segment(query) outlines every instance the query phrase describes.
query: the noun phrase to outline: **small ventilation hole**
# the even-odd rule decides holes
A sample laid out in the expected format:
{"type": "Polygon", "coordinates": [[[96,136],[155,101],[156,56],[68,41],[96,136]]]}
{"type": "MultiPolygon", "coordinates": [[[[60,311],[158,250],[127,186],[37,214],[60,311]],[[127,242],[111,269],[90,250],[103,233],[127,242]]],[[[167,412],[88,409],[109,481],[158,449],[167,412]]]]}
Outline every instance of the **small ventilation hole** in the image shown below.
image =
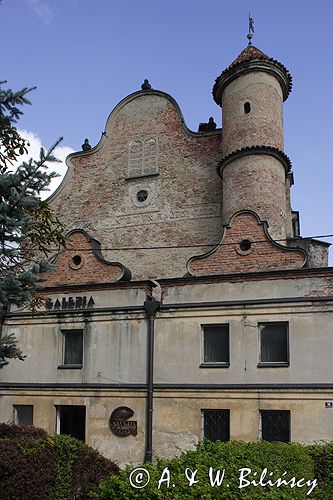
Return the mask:
{"type": "Polygon", "coordinates": [[[81,264],[82,260],[81,256],[77,255],[76,255],[72,258],[72,262],[75,266],[79,266],[81,264]]]}
{"type": "Polygon", "coordinates": [[[252,244],[250,240],[245,239],[240,242],[239,245],[241,251],[245,252],[249,250],[250,250],[252,244]]]}

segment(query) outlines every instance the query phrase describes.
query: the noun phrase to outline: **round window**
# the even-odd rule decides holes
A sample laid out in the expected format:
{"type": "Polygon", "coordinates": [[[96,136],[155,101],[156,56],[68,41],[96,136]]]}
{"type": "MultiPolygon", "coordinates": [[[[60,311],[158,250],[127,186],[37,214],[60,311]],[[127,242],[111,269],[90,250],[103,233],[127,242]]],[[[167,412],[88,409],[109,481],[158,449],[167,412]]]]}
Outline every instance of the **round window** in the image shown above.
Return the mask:
{"type": "Polygon", "coordinates": [[[250,250],[252,244],[250,240],[246,239],[244,239],[239,243],[239,247],[242,252],[246,252],[246,251],[250,250]]]}
{"type": "Polygon", "coordinates": [[[81,256],[77,255],[75,255],[72,259],[72,264],[73,262],[74,266],[79,266],[81,264],[82,260],[81,256]]]}
{"type": "Polygon", "coordinates": [[[83,266],[84,262],[84,257],[80,255],[77,254],[70,258],[69,263],[69,267],[74,270],[78,270],[79,269],[83,266]]]}
{"type": "Polygon", "coordinates": [[[145,190],[140,190],[137,194],[137,199],[139,202],[143,202],[147,200],[148,196],[148,192],[145,190]]]}

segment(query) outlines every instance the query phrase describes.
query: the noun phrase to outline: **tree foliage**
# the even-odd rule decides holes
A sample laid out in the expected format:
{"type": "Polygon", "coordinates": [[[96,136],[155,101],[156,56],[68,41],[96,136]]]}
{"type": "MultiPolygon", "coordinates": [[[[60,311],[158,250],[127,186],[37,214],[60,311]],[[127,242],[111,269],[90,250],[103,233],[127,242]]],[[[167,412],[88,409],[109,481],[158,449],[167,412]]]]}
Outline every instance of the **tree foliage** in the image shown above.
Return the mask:
{"type": "Polygon", "coordinates": [[[20,157],[27,152],[28,141],[21,137],[15,125],[22,113],[20,107],[24,104],[31,104],[26,95],[31,92],[32,88],[25,88],[17,92],[7,89],[3,89],[4,82],[0,82],[0,249],[0,304],[5,307],[11,304],[22,306],[35,303],[35,292],[41,288],[41,278],[40,273],[50,268],[49,254],[51,247],[59,248],[65,244],[62,224],[50,208],[47,202],[41,199],[41,193],[47,189],[51,181],[57,174],[47,170],[47,163],[58,161],[54,156],[54,150],[61,140],[60,138],[48,152],[41,148],[38,160],[30,159],[19,164],[20,157]]]}
{"type": "MultiPolygon", "coordinates": [[[[50,257],[51,249],[63,247],[65,242],[63,225],[50,208],[47,202],[41,199],[41,193],[47,189],[51,181],[57,174],[47,170],[47,163],[59,161],[53,156],[54,150],[61,140],[60,138],[47,152],[41,147],[39,159],[20,162],[21,156],[28,153],[28,143],[19,133],[15,125],[22,114],[21,105],[31,104],[27,96],[34,88],[25,88],[17,92],[2,88],[6,81],[0,81],[0,304],[1,314],[12,304],[21,307],[29,304],[33,310],[41,301],[36,292],[41,289],[42,279],[40,273],[51,268],[50,257]]],[[[14,358],[23,360],[24,356],[18,347],[14,335],[9,335],[2,338],[0,329],[0,369],[8,363],[7,359],[14,358]]]]}
{"type": "Polygon", "coordinates": [[[5,335],[0,338],[0,368],[2,368],[8,364],[8,359],[15,359],[24,360],[25,358],[22,352],[17,346],[17,341],[14,334],[8,334],[10,335],[5,335]]]}

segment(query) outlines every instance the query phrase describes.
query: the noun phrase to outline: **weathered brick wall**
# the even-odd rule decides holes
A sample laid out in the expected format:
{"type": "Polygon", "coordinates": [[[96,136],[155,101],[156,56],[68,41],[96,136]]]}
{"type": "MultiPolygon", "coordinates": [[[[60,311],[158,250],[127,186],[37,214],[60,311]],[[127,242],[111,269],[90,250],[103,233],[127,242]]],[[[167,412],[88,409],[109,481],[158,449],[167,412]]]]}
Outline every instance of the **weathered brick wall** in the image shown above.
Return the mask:
{"type": "MultiPolygon", "coordinates": [[[[133,271],[133,279],[167,276],[181,276],[186,273],[186,262],[194,252],[194,248],[167,248],[146,250],[141,247],[160,247],[216,244],[222,236],[221,211],[222,192],[221,181],[216,172],[216,166],[220,158],[221,131],[205,134],[192,133],[185,127],[179,110],[172,98],[163,93],[153,92],[139,92],[123,100],[114,110],[107,123],[106,134],[97,147],[87,153],[74,154],[70,160],[71,170],[62,186],[50,199],[50,203],[68,229],[83,228],[101,242],[103,253],[108,260],[119,261],[133,271]],[[141,190],[147,190],[148,199],[142,203],[137,200],[137,193],[141,190]],[[138,160],[136,148],[143,147],[143,160],[138,160]],[[139,177],[141,167],[141,173],[151,175],[139,177]]],[[[207,247],[201,246],[201,252],[206,251],[207,247]]]]}
{"type": "MultiPolygon", "coordinates": [[[[283,95],[279,81],[273,76],[265,72],[258,71],[239,76],[226,87],[222,95],[223,128],[222,141],[222,152],[223,158],[242,148],[254,146],[270,146],[283,150],[284,145],[283,134],[283,95]],[[244,107],[245,102],[250,104],[250,112],[246,113],[244,107]]],[[[285,170],[281,163],[272,156],[255,156],[249,155],[234,161],[225,167],[223,174],[223,223],[227,224],[234,213],[244,209],[250,209],[258,213],[260,218],[268,221],[271,236],[275,239],[282,239],[291,234],[290,219],[290,207],[287,199],[289,194],[286,188],[285,170]]]]}
{"type": "Polygon", "coordinates": [[[46,280],[44,286],[58,286],[85,283],[102,283],[116,281],[120,279],[124,272],[122,266],[101,261],[94,253],[91,244],[82,232],[78,232],[70,235],[68,241],[68,248],[61,253],[57,259],[56,264],[56,271],[49,271],[42,274],[42,278],[46,280]]]}
{"type": "MultiPolygon", "coordinates": [[[[49,200],[50,204],[64,223],[67,230],[83,229],[100,242],[105,260],[118,262],[130,269],[134,280],[151,278],[180,277],[187,273],[186,263],[194,254],[202,254],[213,248],[222,238],[223,224],[227,224],[237,211],[251,209],[263,220],[268,220],[270,237],[282,240],[291,235],[291,218],[285,169],[278,159],[270,155],[254,154],[238,158],[225,166],[222,180],[217,174],[216,168],[225,153],[247,145],[260,144],[283,148],[282,119],[282,95],[277,80],[267,74],[257,73],[236,79],[223,93],[226,100],[222,138],[220,130],[209,133],[195,133],[187,130],[178,106],[170,96],[160,91],[139,91],[124,99],[112,112],[107,122],[105,133],[98,145],[91,150],[70,155],[68,162],[70,169],[61,186],[49,200]],[[253,98],[251,112],[244,117],[243,100],[253,98]],[[226,149],[221,152],[221,139],[226,149]]],[[[285,253],[282,261],[258,259],[255,270],[289,267],[287,254],[294,263],[296,254],[285,253]]],[[[99,279],[112,281],[109,270],[99,279]]],[[[82,279],[77,271],[71,274],[71,280],[82,279]]],[[[257,232],[252,235],[246,231],[255,240],[257,232]]]]}
{"type": "Polygon", "coordinates": [[[227,224],[235,213],[241,210],[249,209],[255,211],[262,220],[267,220],[269,225],[269,233],[273,239],[286,239],[286,226],[290,218],[287,217],[287,204],[285,192],[285,169],[279,160],[271,156],[258,154],[245,156],[233,161],[225,167],[222,174],[223,184],[223,223],[227,224]]]}
{"type": "Polygon", "coordinates": [[[224,91],[222,97],[223,134],[222,137],[222,153],[224,157],[236,150],[247,146],[260,145],[272,146],[283,150],[284,146],[283,135],[283,97],[281,88],[277,79],[267,73],[257,71],[239,77],[228,85],[224,91]],[[249,102],[251,106],[251,111],[247,115],[244,111],[244,102],[249,102]]]}
{"type": "Polygon", "coordinates": [[[274,269],[297,269],[302,267],[305,262],[305,255],[302,251],[293,249],[286,249],[274,243],[268,238],[263,225],[254,214],[248,213],[240,213],[233,218],[230,226],[226,228],[225,234],[221,245],[213,252],[208,255],[195,257],[189,262],[188,267],[190,273],[196,276],[226,273],[247,272],[253,272],[274,269]],[[239,244],[244,240],[249,240],[251,243],[251,248],[246,251],[242,251],[239,244]]]}

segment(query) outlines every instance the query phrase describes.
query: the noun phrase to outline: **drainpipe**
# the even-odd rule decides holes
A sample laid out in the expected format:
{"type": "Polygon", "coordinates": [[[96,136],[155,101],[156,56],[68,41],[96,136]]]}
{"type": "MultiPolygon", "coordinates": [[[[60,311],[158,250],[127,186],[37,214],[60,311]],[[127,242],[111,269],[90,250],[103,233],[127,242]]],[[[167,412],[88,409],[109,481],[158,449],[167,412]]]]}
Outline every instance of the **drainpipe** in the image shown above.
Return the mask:
{"type": "Polygon", "coordinates": [[[152,462],[152,441],[153,419],[153,394],[154,372],[154,328],[155,316],[160,304],[160,302],[149,296],[148,299],[144,302],[144,306],[148,320],[147,343],[147,394],[146,417],[146,434],[145,453],[144,462],[152,462]]]}

